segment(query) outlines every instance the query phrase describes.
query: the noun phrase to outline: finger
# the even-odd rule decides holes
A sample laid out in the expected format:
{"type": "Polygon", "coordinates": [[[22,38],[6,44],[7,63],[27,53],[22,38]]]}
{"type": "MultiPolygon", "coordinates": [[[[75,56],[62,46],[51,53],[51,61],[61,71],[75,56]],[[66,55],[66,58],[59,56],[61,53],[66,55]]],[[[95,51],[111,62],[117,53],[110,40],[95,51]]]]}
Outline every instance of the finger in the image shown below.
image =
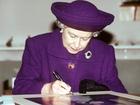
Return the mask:
{"type": "Polygon", "coordinates": [[[68,93],[68,89],[67,91],[66,87],[62,86],[59,82],[59,84],[55,84],[53,89],[55,93],[58,93],[61,94],[59,93],[64,94],[68,93]]]}
{"type": "Polygon", "coordinates": [[[71,89],[72,88],[63,82],[61,81],[55,81],[53,84],[52,88],[53,92],[53,93],[58,94],[68,94],[70,91],[71,89]]]}
{"type": "Polygon", "coordinates": [[[56,80],[53,84],[52,87],[52,92],[55,94],[65,94],[65,91],[63,87],[62,89],[62,86],[60,84],[61,81],[56,80]]]}
{"type": "Polygon", "coordinates": [[[71,89],[71,87],[64,82],[62,81],[56,80],[54,83],[54,84],[56,87],[59,86],[64,89],[68,91],[72,90],[71,89]]]}
{"type": "Polygon", "coordinates": [[[60,86],[56,86],[58,87],[54,86],[53,89],[53,93],[56,94],[67,94],[68,93],[65,89],[60,86]]]}
{"type": "Polygon", "coordinates": [[[71,91],[71,87],[69,85],[62,81],[60,81],[60,83],[61,87],[68,91],[71,91]]]}

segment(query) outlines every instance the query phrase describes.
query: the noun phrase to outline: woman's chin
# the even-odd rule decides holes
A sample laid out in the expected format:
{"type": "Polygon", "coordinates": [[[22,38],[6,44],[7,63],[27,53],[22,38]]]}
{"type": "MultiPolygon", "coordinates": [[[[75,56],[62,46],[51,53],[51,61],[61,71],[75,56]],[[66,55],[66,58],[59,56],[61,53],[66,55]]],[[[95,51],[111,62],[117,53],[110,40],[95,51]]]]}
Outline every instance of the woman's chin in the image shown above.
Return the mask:
{"type": "Polygon", "coordinates": [[[72,54],[76,54],[81,51],[78,50],[69,50],[67,51],[72,54]]]}

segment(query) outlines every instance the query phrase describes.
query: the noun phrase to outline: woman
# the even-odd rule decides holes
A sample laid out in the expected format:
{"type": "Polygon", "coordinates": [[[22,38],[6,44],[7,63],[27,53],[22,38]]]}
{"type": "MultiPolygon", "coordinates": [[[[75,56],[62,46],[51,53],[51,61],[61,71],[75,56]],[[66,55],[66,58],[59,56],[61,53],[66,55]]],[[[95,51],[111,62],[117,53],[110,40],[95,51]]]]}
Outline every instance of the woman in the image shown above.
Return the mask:
{"type": "Polygon", "coordinates": [[[113,15],[100,10],[96,6],[89,2],[84,0],[77,0],[70,3],[62,2],[57,2],[53,3],[51,8],[52,12],[57,18],[59,22],[60,29],[54,31],[54,32],[36,36],[31,38],[28,38],[26,42],[21,68],[16,78],[15,85],[13,90],[13,94],[36,94],[40,93],[45,94],[49,93],[56,94],[67,94],[71,92],[79,92],[79,85],[81,80],[88,79],[93,80],[108,87],[110,90],[120,92],[127,92],[123,85],[118,77],[117,69],[115,63],[115,56],[113,47],[104,43],[104,42],[95,39],[92,37],[97,35],[100,31],[108,25],[112,23],[114,19],[113,15]],[[63,80],[55,80],[53,73],[59,73],[63,80]]]}

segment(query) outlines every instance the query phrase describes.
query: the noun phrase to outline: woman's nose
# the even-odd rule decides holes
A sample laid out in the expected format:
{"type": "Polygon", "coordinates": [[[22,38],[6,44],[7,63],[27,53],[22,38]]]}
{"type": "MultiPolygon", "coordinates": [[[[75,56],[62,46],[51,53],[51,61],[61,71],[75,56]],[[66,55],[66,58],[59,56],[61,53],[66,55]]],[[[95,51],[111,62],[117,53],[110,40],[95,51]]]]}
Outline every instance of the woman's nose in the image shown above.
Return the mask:
{"type": "Polygon", "coordinates": [[[79,38],[78,37],[75,41],[75,48],[78,49],[80,47],[81,39],[79,38]]]}

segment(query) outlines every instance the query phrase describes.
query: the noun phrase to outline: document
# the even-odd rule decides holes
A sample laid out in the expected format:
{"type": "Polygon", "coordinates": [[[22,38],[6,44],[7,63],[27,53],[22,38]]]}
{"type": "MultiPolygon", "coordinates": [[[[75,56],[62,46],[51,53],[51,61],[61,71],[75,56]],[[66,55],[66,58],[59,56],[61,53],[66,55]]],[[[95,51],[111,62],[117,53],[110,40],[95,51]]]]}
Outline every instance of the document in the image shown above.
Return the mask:
{"type": "Polygon", "coordinates": [[[64,95],[58,96],[50,96],[42,98],[42,97],[31,98],[27,98],[28,100],[38,103],[42,105],[140,105],[140,101],[132,99],[122,97],[114,95],[108,94],[102,94],[100,95],[74,95],[68,96],[64,95]]]}

